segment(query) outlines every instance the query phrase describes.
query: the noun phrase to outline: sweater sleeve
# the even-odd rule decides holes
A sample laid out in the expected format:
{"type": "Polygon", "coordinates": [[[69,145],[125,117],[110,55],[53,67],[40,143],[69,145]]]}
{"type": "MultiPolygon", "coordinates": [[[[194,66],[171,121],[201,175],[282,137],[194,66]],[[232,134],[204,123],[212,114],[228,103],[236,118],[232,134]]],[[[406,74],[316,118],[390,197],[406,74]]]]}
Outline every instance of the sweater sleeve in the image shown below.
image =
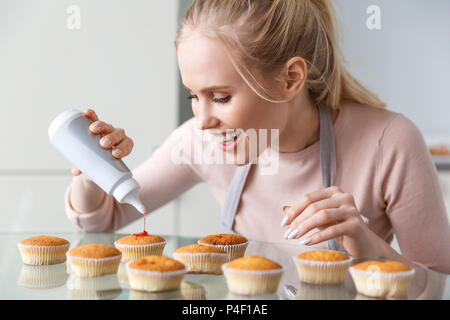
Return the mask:
{"type": "MultiPolygon", "coordinates": [[[[175,130],[171,134],[153,153],[151,157],[132,171],[134,177],[141,187],[140,196],[146,208],[150,213],[172,200],[202,180],[200,169],[198,165],[194,165],[190,158],[190,153],[185,151],[190,149],[193,141],[192,126],[192,119],[187,121],[175,130]]],[[[110,232],[121,228],[142,216],[133,206],[125,203],[119,203],[112,195],[106,195],[101,205],[93,212],[76,212],[70,202],[72,185],[70,183],[65,194],[65,210],[70,221],[75,224],[79,231],[90,232],[110,232]]]]}
{"type": "Polygon", "coordinates": [[[410,120],[401,114],[397,114],[386,127],[379,141],[379,148],[377,173],[381,197],[385,211],[390,220],[402,253],[409,260],[416,263],[441,272],[450,273],[450,228],[442,192],[439,182],[436,169],[423,137],[415,124],[410,120]]]}

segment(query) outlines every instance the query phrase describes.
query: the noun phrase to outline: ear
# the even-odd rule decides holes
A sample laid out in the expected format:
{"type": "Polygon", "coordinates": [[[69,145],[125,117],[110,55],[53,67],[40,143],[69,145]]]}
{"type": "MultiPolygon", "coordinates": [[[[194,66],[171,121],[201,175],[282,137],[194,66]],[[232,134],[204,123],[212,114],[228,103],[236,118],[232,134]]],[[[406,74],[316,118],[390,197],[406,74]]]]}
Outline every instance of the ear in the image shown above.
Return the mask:
{"type": "Polygon", "coordinates": [[[284,95],[289,98],[292,98],[298,95],[303,87],[306,81],[307,69],[307,65],[304,59],[300,57],[293,57],[287,62],[283,71],[283,75],[284,79],[283,82],[283,87],[284,95]]]}

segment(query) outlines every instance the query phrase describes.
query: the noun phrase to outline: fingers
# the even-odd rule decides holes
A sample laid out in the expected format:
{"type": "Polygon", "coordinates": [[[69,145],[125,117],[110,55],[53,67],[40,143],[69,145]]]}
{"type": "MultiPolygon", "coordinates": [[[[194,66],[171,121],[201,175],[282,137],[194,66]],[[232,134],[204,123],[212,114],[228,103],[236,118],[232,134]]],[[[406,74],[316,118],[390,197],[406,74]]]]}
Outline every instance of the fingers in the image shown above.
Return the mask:
{"type": "Polygon", "coordinates": [[[123,141],[126,137],[125,132],[123,129],[114,129],[111,133],[105,134],[100,140],[100,145],[104,148],[111,148],[117,145],[123,141]]]}
{"type": "Polygon", "coordinates": [[[336,192],[341,192],[338,186],[333,186],[328,188],[316,191],[306,194],[300,198],[301,199],[287,210],[288,224],[289,224],[311,204],[318,201],[332,197],[336,192]]]}
{"type": "Polygon", "coordinates": [[[290,225],[291,229],[296,227],[304,221],[308,219],[319,212],[319,211],[330,208],[339,208],[341,204],[337,199],[333,198],[327,198],[314,203],[310,205],[302,212],[294,218],[290,225]]]}
{"type": "Polygon", "coordinates": [[[84,112],[84,115],[88,118],[93,122],[98,121],[99,118],[98,117],[94,110],[90,109],[86,109],[84,112]]]}
{"type": "Polygon", "coordinates": [[[346,219],[352,215],[351,211],[347,208],[328,208],[321,210],[309,218],[291,228],[292,232],[288,235],[288,239],[294,239],[299,238],[311,230],[315,228],[319,228],[328,225],[332,225],[346,219]]]}
{"type": "Polygon", "coordinates": [[[131,153],[134,143],[129,137],[126,137],[124,140],[117,145],[113,147],[112,155],[117,158],[119,158],[119,159],[124,157],[131,153]]]}
{"type": "Polygon", "coordinates": [[[94,122],[89,126],[89,130],[93,133],[96,134],[100,134],[103,136],[107,134],[111,133],[114,131],[114,127],[111,125],[105,122],[98,120],[94,122]]]}
{"type": "Polygon", "coordinates": [[[352,233],[352,231],[356,229],[359,222],[358,222],[356,217],[347,220],[341,223],[335,224],[328,227],[318,232],[311,236],[310,241],[308,241],[308,245],[313,245],[325,241],[333,239],[352,233]]]}
{"type": "MultiPolygon", "coordinates": [[[[91,109],[86,109],[83,114],[88,118],[94,122],[90,124],[89,129],[93,134],[99,134],[103,137],[100,140],[100,145],[105,149],[112,149],[112,155],[117,158],[122,158],[126,156],[131,153],[134,143],[131,138],[127,137],[125,133],[124,129],[119,128],[115,128],[110,124],[103,121],[100,121],[96,113],[91,109]]],[[[78,172],[74,170],[73,169],[73,174],[78,172]]]]}
{"type": "Polygon", "coordinates": [[[73,176],[77,176],[81,174],[81,170],[80,172],[75,166],[72,166],[71,171],[71,172],[73,176]]]}

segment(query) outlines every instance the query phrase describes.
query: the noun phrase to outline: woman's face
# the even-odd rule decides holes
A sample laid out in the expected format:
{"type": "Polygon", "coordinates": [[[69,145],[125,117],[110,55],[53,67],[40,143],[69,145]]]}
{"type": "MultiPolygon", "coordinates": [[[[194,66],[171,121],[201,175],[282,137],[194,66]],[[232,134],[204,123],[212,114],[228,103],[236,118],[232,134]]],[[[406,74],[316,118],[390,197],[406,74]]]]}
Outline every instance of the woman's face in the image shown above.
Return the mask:
{"type": "MultiPolygon", "coordinates": [[[[249,157],[249,143],[256,143],[250,137],[248,129],[254,129],[258,134],[260,129],[268,129],[268,135],[267,142],[270,143],[270,129],[282,129],[287,120],[287,112],[277,104],[269,102],[259,97],[243,80],[233,66],[222,44],[219,40],[206,37],[194,31],[180,42],[178,46],[178,61],[183,84],[189,92],[192,98],[192,109],[196,119],[198,128],[217,136],[217,147],[229,154],[233,154],[234,159],[245,159],[244,163],[248,163],[253,157],[249,157]],[[231,133],[230,142],[224,146],[221,133],[231,133]],[[236,138],[232,138],[239,129],[241,134],[236,138]]],[[[257,151],[257,155],[261,154],[266,147],[262,147],[257,151]]],[[[235,164],[244,164],[235,160],[235,164]]],[[[259,147],[259,136],[257,142],[259,147]]]]}

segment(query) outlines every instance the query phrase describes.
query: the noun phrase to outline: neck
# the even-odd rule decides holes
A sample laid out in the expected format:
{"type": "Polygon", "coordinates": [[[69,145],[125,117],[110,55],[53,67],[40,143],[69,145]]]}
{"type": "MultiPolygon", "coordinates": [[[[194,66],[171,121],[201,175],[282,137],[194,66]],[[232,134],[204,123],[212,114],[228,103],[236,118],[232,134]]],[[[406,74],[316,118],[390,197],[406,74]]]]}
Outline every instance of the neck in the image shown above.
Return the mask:
{"type": "MultiPolygon", "coordinates": [[[[301,99],[301,101],[293,101],[293,104],[288,106],[289,110],[286,124],[282,132],[280,132],[280,146],[279,151],[283,153],[289,153],[298,152],[319,141],[320,139],[320,123],[319,110],[312,100],[309,97],[305,99],[301,99]]],[[[332,122],[334,124],[338,116],[339,110],[330,110],[332,122]]]]}

